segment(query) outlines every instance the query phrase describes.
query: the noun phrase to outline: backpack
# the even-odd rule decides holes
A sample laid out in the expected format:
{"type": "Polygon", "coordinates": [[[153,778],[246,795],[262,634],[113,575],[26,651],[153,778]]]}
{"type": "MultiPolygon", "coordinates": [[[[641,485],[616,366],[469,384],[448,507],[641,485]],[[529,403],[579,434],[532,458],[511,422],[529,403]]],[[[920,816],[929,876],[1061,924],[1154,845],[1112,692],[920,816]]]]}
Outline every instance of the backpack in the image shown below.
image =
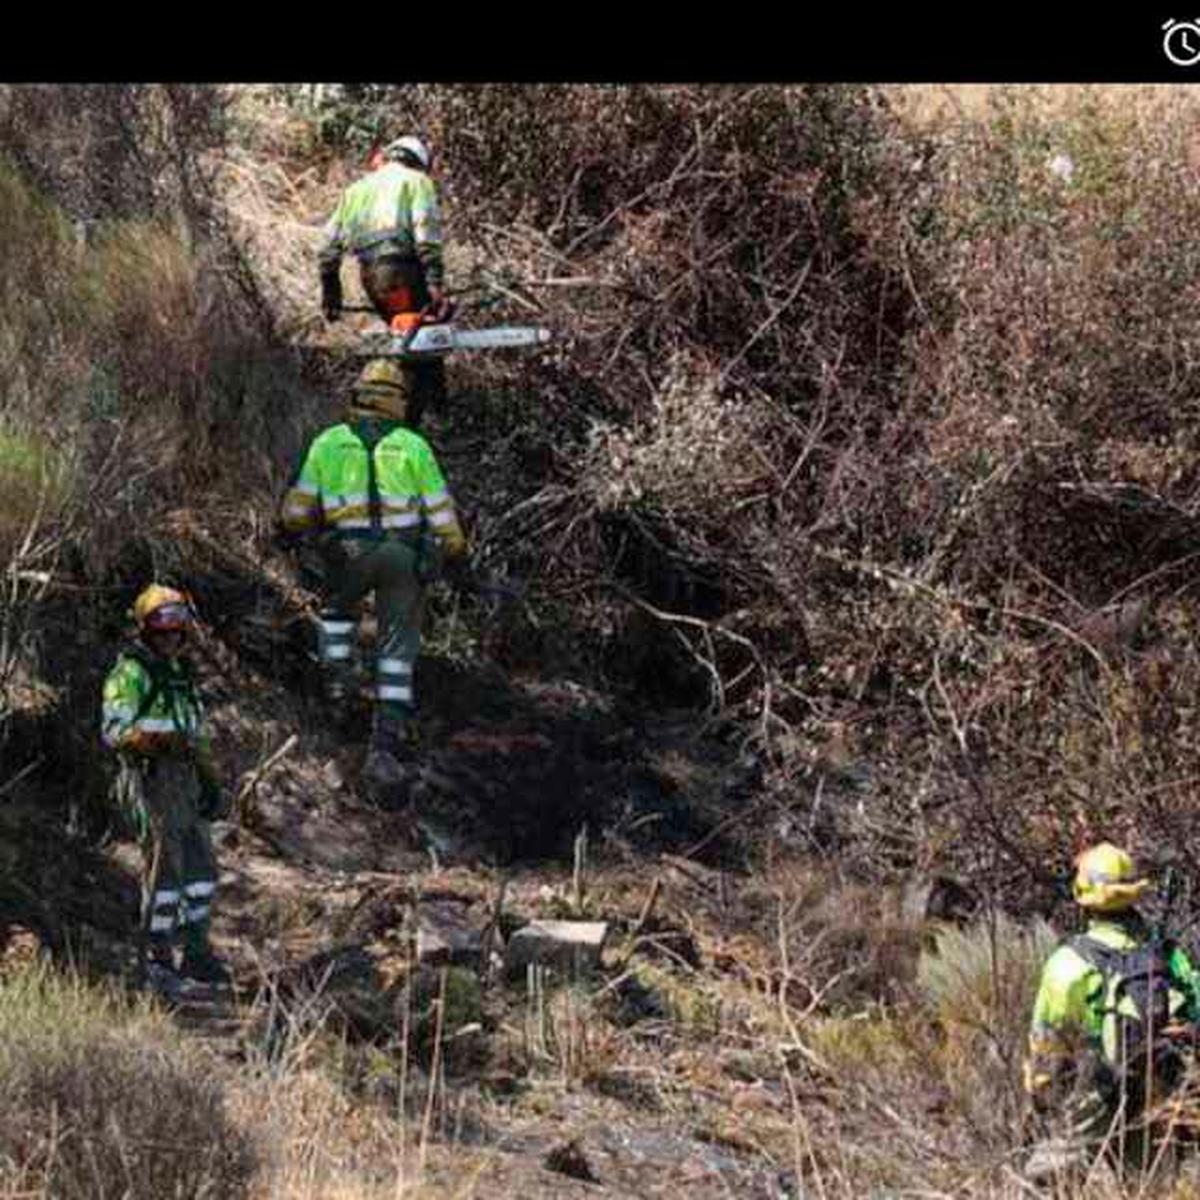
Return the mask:
{"type": "Polygon", "coordinates": [[[1084,934],[1068,942],[1072,949],[1102,975],[1103,983],[1099,998],[1102,1012],[1101,1045],[1104,1060],[1118,1087],[1139,1089],[1148,1078],[1160,1078],[1174,1051],[1164,1032],[1171,1022],[1170,993],[1173,981],[1170,966],[1171,943],[1155,938],[1141,945],[1126,950],[1114,949],[1084,934]]]}

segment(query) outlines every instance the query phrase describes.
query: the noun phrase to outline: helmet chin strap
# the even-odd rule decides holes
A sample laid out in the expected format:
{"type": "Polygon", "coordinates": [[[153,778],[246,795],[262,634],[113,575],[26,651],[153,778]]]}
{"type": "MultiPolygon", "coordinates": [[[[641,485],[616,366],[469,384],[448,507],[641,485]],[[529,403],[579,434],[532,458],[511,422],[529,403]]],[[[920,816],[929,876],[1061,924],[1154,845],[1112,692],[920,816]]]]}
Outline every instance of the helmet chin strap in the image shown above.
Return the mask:
{"type": "Polygon", "coordinates": [[[183,629],[159,630],[147,629],[142,632],[142,639],[147,642],[152,650],[162,657],[175,658],[182,650],[187,638],[187,631],[183,629]],[[168,646],[167,639],[171,640],[168,646]]]}

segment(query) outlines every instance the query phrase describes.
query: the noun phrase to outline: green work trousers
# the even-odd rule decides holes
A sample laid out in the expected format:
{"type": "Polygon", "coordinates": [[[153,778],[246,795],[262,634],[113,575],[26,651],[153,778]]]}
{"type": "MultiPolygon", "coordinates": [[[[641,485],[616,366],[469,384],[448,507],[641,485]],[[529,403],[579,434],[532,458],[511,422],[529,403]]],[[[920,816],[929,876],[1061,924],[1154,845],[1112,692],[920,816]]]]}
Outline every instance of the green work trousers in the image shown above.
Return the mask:
{"type": "Polygon", "coordinates": [[[418,547],[398,540],[375,540],[354,538],[326,544],[327,606],[320,616],[319,643],[322,666],[335,683],[331,694],[348,693],[352,685],[355,635],[362,599],[373,591],[378,628],[373,696],[379,712],[402,720],[415,715],[414,670],[419,652],[423,589],[418,574],[418,547]]]}
{"type": "Polygon", "coordinates": [[[189,954],[207,948],[211,909],[217,887],[217,869],[212,846],[209,822],[200,816],[201,780],[195,765],[188,759],[165,757],[152,759],[127,759],[122,762],[117,782],[118,800],[138,836],[143,855],[142,896],[142,927],[152,957],[166,958],[180,938],[189,954]]]}

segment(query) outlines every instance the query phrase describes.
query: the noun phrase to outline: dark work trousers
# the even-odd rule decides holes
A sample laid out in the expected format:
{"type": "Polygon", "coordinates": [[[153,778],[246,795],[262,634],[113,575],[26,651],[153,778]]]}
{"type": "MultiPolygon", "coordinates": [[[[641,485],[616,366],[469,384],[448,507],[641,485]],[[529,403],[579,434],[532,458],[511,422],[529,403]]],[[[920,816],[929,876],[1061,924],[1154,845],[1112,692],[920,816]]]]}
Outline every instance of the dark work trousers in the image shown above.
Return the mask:
{"type": "Polygon", "coordinates": [[[361,601],[368,592],[374,592],[378,628],[373,696],[378,711],[403,720],[415,714],[413,675],[419,648],[423,590],[417,575],[418,547],[395,539],[376,541],[356,538],[343,540],[329,550],[333,560],[327,573],[326,604],[319,624],[320,658],[324,671],[343,681],[343,693],[348,692],[353,675],[353,651],[361,601]]]}
{"type": "Polygon", "coordinates": [[[196,766],[187,759],[164,757],[145,760],[127,759],[122,762],[117,782],[118,800],[136,830],[143,856],[141,927],[150,956],[161,960],[169,957],[175,944],[182,939],[186,950],[193,953],[207,949],[211,907],[218,882],[209,822],[200,816],[201,786],[196,766]]]}

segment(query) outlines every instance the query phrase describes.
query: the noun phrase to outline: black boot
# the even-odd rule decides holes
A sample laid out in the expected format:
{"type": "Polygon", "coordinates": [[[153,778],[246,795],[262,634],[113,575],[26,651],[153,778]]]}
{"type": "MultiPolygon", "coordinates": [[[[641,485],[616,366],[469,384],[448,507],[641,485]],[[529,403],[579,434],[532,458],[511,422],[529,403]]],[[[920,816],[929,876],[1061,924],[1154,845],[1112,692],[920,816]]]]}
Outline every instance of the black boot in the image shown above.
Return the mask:
{"type": "Polygon", "coordinates": [[[225,964],[208,947],[201,949],[185,952],[181,966],[181,973],[183,980],[215,986],[228,986],[231,981],[231,975],[225,964]]]}
{"type": "Polygon", "coordinates": [[[381,787],[397,787],[405,784],[411,780],[416,758],[416,728],[411,718],[395,716],[376,710],[364,771],[370,781],[381,787]]]}
{"type": "Polygon", "coordinates": [[[169,945],[152,945],[142,971],[141,986],[170,1004],[177,1001],[180,995],[182,984],[178,973],[175,968],[172,951],[169,945]]]}

